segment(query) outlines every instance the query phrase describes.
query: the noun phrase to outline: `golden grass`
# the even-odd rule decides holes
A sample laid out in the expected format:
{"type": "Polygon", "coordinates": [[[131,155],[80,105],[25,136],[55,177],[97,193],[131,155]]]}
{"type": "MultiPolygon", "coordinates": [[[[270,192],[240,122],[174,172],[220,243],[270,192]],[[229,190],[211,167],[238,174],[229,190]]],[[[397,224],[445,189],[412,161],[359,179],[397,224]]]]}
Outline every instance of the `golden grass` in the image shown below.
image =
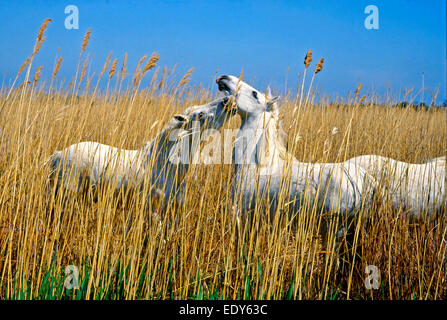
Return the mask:
{"type": "MultiPolygon", "coordinates": [[[[166,299],[170,298],[261,299],[447,299],[445,220],[445,210],[432,220],[409,223],[404,212],[394,212],[384,199],[375,199],[374,209],[361,213],[371,215],[370,225],[362,225],[356,236],[357,245],[344,253],[335,254],[332,237],[325,243],[318,231],[323,218],[301,209],[297,223],[290,224],[285,221],[269,222],[261,208],[254,214],[250,231],[239,242],[234,241],[236,231],[231,198],[232,169],[230,165],[201,165],[191,168],[186,185],[186,201],[182,207],[171,206],[164,212],[155,204],[145,211],[142,204],[146,196],[130,193],[114,198],[105,187],[98,201],[92,201],[88,193],[77,196],[55,197],[47,185],[48,169],[42,165],[51,153],[78,142],[90,140],[128,149],[136,149],[155,136],[172,115],[193,104],[203,104],[213,97],[200,87],[187,87],[193,68],[177,83],[169,77],[174,71],[164,68],[158,81],[157,54],[153,54],[144,69],[137,67],[130,86],[120,90],[126,71],[126,54],[121,69],[121,76],[112,78],[118,62],[113,61],[108,81],[115,81],[115,90],[99,92],[99,78],[94,89],[88,90],[92,76],[87,74],[87,83],[82,85],[76,74],[72,90],[38,87],[38,79],[29,87],[1,88],[0,109],[0,298],[78,298],[166,299]],[[60,283],[48,288],[51,279],[63,279],[66,265],[79,266],[81,288],[67,291],[60,283]],[[376,265],[381,272],[380,290],[367,290],[364,285],[366,265],[376,265]],[[137,199],[132,227],[129,233],[124,233],[132,196],[137,199]],[[154,72],[150,87],[140,88],[142,77],[153,68],[154,72]],[[162,221],[149,218],[156,211],[162,221]],[[177,223],[169,223],[175,215],[177,223]]],[[[293,99],[284,98],[282,112],[289,136],[289,150],[302,162],[335,162],[363,154],[376,154],[416,163],[445,154],[447,139],[444,110],[420,110],[367,103],[365,99],[344,105],[316,102],[314,95],[297,113],[295,108],[301,97],[293,99]]],[[[225,128],[238,128],[240,118],[234,117],[225,128]]],[[[90,34],[90,29],[84,38],[81,53],[85,50],[90,34]]],[[[101,74],[108,68],[109,56],[101,74]]]]}

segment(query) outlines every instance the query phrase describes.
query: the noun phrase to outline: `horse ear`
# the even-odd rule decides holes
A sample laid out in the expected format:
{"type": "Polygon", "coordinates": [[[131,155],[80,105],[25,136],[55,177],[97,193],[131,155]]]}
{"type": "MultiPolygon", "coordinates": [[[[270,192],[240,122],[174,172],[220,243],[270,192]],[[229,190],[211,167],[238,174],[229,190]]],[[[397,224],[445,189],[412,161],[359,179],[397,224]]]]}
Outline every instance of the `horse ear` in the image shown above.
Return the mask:
{"type": "Polygon", "coordinates": [[[274,104],[279,100],[279,96],[276,96],[268,99],[268,104],[274,105],[272,104],[274,104]]]}
{"type": "Polygon", "coordinates": [[[269,98],[267,101],[267,111],[271,112],[273,111],[278,112],[278,106],[276,102],[278,101],[279,97],[280,96],[276,96],[272,98],[269,98]]]}
{"type": "Polygon", "coordinates": [[[272,96],[272,92],[270,86],[268,86],[267,89],[267,97],[269,100],[272,96]]]}

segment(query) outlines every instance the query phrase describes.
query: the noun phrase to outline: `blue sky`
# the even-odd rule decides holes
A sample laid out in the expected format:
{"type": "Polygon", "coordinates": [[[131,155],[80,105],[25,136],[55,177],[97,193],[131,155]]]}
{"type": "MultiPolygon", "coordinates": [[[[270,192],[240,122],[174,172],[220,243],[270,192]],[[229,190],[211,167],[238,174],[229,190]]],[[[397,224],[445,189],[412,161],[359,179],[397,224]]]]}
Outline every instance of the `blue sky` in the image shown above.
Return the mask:
{"type": "MultiPolygon", "coordinates": [[[[446,0],[419,1],[415,0],[383,0],[235,1],[68,1],[4,1],[0,2],[0,70],[3,81],[9,81],[32,50],[38,28],[46,17],[53,20],[46,33],[47,38],[33,66],[44,65],[43,77],[49,79],[58,48],[63,58],[60,77],[68,79],[74,74],[82,38],[88,28],[92,28],[92,37],[86,52],[95,55],[91,70],[98,74],[109,51],[121,62],[124,52],[128,53],[129,70],[133,70],[139,58],[154,51],[160,54],[159,65],[171,67],[178,63],[177,72],[180,77],[191,67],[195,68],[192,81],[215,89],[214,81],[216,73],[238,75],[243,67],[245,80],[262,89],[269,84],[278,90],[283,90],[287,79],[287,87],[297,88],[297,74],[303,72],[303,59],[308,49],[313,49],[314,67],[320,56],[325,58],[324,68],[314,83],[326,94],[344,96],[361,82],[365,91],[374,89],[379,95],[386,95],[387,85],[396,94],[407,88],[421,89],[422,71],[425,75],[425,87],[432,90],[437,87],[441,90],[438,102],[446,99],[446,0]],[[79,30],[68,30],[64,28],[65,6],[75,4],[79,9],[79,30]],[[364,27],[365,7],[372,4],[379,8],[379,30],[368,30],[364,27]]],[[[427,91],[425,100],[431,95],[427,91]]]]}

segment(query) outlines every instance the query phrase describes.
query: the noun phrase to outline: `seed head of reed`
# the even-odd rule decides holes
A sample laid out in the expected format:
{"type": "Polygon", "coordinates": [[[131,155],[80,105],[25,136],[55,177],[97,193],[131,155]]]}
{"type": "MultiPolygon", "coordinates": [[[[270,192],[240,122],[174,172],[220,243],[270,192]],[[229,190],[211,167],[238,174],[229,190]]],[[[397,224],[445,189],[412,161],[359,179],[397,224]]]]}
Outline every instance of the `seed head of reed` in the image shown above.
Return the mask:
{"type": "Polygon", "coordinates": [[[111,79],[114,75],[116,71],[117,62],[117,58],[115,58],[112,63],[111,70],[110,68],[109,75],[109,79],[111,79]]]}
{"type": "Polygon", "coordinates": [[[31,83],[31,81],[24,81],[23,83],[19,85],[18,89],[19,89],[25,86],[26,85],[31,83]]]}
{"type": "Polygon", "coordinates": [[[126,71],[127,55],[127,51],[124,56],[121,70],[121,79],[122,81],[125,77],[126,75],[126,71]]]}
{"type": "Polygon", "coordinates": [[[51,78],[53,81],[59,71],[62,60],[62,56],[61,58],[60,56],[57,62],[53,71],[52,78],[51,78]]]}
{"type": "Polygon", "coordinates": [[[308,50],[308,51],[306,55],[304,60],[304,64],[306,69],[310,66],[310,64],[312,61],[312,50],[308,50]]]}
{"type": "Polygon", "coordinates": [[[194,67],[193,67],[191,68],[187,71],[187,72],[182,78],[179,83],[178,86],[182,86],[188,84],[190,80],[190,76],[191,76],[194,70],[194,67]]]}
{"type": "Polygon", "coordinates": [[[39,51],[42,45],[45,40],[45,37],[42,37],[40,41],[37,42],[35,48],[34,48],[32,56],[35,56],[39,51]]]}
{"type": "Polygon", "coordinates": [[[110,59],[112,52],[110,52],[107,57],[100,74],[99,78],[101,78],[103,74],[107,69],[110,62],[110,59]]]}
{"type": "Polygon", "coordinates": [[[138,70],[133,80],[134,86],[135,87],[137,87],[138,84],[140,79],[141,69],[138,69],[138,70]]]}
{"type": "Polygon", "coordinates": [[[22,73],[25,67],[29,64],[30,60],[29,56],[21,66],[18,72],[17,77],[22,73]]]}
{"type": "Polygon", "coordinates": [[[138,70],[140,66],[144,61],[147,57],[147,55],[144,55],[144,56],[140,58],[139,63],[138,61],[135,71],[136,73],[137,71],[138,70]]]}
{"type": "Polygon", "coordinates": [[[158,55],[155,51],[151,56],[149,60],[146,64],[144,68],[143,69],[143,75],[148,71],[154,67],[159,59],[159,53],[158,55]]]}
{"type": "Polygon", "coordinates": [[[92,33],[91,29],[88,29],[83,38],[83,40],[81,48],[81,53],[85,50],[89,42],[89,41],[91,35],[91,31],[92,33]]]}
{"type": "Polygon", "coordinates": [[[324,58],[321,58],[316,67],[314,73],[316,74],[320,72],[320,70],[321,72],[323,68],[324,58]]]}
{"type": "Polygon", "coordinates": [[[47,18],[43,23],[40,28],[38,34],[36,38],[36,43],[35,47],[33,51],[33,56],[37,54],[42,44],[45,40],[44,34],[46,29],[51,21],[52,21],[51,19],[47,18]]]}
{"type": "Polygon", "coordinates": [[[362,87],[362,86],[361,82],[357,87],[355,91],[355,97],[358,97],[359,94],[362,87]]]}
{"type": "Polygon", "coordinates": [[[36,85],[37,82],[40,77],[41,71],[43,67],[44,66],[39,66],[36,71],[33,79],[33,86],[36,85]]]}
{"type": "Polygon", "coordinates": [[[40,28],[38,33],[37,40],[38,41],[40,41],[41,40],[46,29],[49,24],[52,20],[49,18],[47,18],[43,23],[40,28]]]}

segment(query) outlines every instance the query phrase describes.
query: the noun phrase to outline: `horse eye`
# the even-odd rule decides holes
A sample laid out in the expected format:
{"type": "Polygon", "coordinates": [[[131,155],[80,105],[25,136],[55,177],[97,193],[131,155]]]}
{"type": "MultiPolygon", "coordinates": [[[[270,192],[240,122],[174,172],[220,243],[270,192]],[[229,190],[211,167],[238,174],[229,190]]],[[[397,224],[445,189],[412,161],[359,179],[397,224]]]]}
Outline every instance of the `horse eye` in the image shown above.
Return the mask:
{"type": "Polygon", "coordinates": [[[200,119],[204,117],[205,115],[205,113],[204,112],[200,112],[199,115],[199,117],[200,119]]]}
{"type": "Polygon", "coordinates": [[[252,94],[255,99],[258,99],[258,96],[256,91],[252,91],[252,94]]]}

